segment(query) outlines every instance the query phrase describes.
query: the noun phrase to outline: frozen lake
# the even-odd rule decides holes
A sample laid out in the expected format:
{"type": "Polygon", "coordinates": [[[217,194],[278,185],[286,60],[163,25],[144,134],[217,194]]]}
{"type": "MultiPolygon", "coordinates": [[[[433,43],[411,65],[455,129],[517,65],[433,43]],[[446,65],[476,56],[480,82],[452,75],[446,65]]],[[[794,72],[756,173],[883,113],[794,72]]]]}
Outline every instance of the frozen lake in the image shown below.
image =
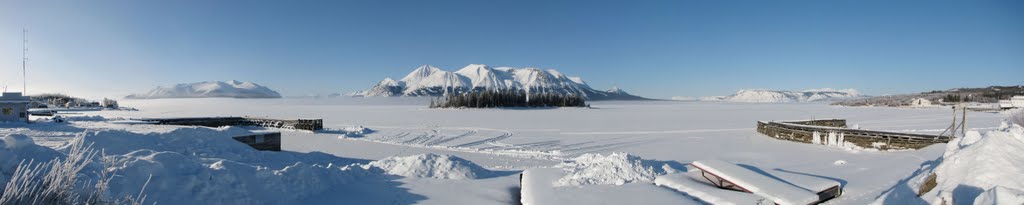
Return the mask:
{"type": "MultiPolygon", "coordinates": [[[[822,103],[763,104],[657,101],[614,101],[592,102],[592,108],[512,109],[426,109],[427,99],[415,98],[345,98],[311,99],[286,98],[282,99],[190,99],[124,100],[121,105],[140,109],[134,112],[116,111],[97,112],[107,118],[246,116],[288,119],[301,118],[323,118],[325,129],[334,130],[354,126],[363,126],[374,131],[366,135],[341,138],[335,133],[284,132],[283,149],[300,152],[323,152],[343,157],[376,160],[391,156],[403,156],[425,153],[450,154],[464,158],[490,169],[517,171],[537,167],[548,167],[584,153],[626,152],[649,160],[672,161],[684,164],[697,160],[716,159],[768,169],[782,170],[837,179],[845,185],[845,194],[830,203],[845,204],[861,204],[868,203],[919,167],[923,162],[941,157],[944,149],[943,143],[919,150],[886,152],[867,150],[854,150],[777,140],[755,132],[756,121],[838,118],[847,119],[849,125],[865,129],[937,134],[951,124],[952,112],[949,108],[887,108],[830,106],[822,103]]],[[[480,194],[482,198],[507,196],[506,186],[515,186],[516,180],[490,179],[459,186],[492,191],[480,194]]],[[[1005,116],[1000,114],[971,112],[968,117],[968,127],[972,129],[994,129],[1005,116]]],[[[446,203],[445,195],[420,183],[408,183],[412,192],[427,196],[426,203],[446,203]]]]}

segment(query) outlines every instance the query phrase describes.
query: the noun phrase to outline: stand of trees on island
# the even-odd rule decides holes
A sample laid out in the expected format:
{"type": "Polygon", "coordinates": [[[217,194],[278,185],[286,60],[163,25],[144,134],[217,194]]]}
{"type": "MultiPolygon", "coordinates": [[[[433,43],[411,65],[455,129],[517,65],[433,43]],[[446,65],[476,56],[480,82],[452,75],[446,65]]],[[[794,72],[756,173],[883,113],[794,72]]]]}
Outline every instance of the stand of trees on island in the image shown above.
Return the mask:
{"type": "Polygon", "coordinates": [[[454,94],[445,96],[432,100],[430,104],[430,108],[459,108],[463,107],[470,108],[489,108],[512,107],[589,107],[582,96],[572,94],[566,95],[551,93],[528,93],[522,90],[516,91],[506,91],[484,90],[486,91],[470,92],[462,94],[454,94]]]}

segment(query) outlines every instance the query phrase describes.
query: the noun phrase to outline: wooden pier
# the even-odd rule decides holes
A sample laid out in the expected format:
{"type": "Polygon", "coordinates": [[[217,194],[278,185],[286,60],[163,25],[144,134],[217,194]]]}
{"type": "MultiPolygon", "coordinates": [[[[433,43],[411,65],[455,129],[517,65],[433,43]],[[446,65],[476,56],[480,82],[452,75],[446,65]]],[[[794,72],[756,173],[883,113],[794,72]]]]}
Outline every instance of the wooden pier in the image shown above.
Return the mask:
{"type": "Polygon", "coordinates": [[[244,117],[200,117],[198,118],[152,118],[136,119],[136,120],[158,124],[167,125],[200,126],[211,127],[234,126],[255,126],[273,128],[277,128],[303,130],[315,131],[323,129],[323,124],[322,119],[306,119],[286,120],[262,118],[244,117]]]}
{"type": "Polygon", "coordinates": [[[932,144],[950,142],[951,136],[890,132],[855,129],[847,128],[845,119],[827,119],[823,120],[812,120],[777,122],[773,122],[757,121],[757,132],[761,133],[774,138],[807,143],[814,143],[814,132],[824,135],[829,133],[842,134],[844,142],[850,142],[858,146],[868,148],[877,148],[882,150],[897,149],[917,149],[925,147],[932,144]]]}

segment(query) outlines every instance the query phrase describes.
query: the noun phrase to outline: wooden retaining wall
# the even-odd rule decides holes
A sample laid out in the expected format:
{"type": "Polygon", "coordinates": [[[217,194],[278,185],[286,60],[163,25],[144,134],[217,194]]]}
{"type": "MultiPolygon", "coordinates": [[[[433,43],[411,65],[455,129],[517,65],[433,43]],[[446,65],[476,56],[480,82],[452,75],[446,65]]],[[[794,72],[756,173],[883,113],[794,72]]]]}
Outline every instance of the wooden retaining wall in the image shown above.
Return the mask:
{"type": "Polygon", "coordinates": [[[845,128],[846,122],[841,119],[830,119],[826,120],[793,121],[789,122],[773,122],[757,121],[757,132],[761,133],[774,138],[807,143],[813,143],[813,133],[818,132],[822,136],[826,135],[833,132],[837,134],[843,134],[845,142],[850,142],[858,146],[868,148],[876,147],[876,143],[883,143],[885,144],[877,147],[882,150],[895,149],[919,149],[935,143],[945,143],[949,141],[951,137],[947,136],[877,131],[845,128]]]}
{"type": "Polygon", "coordinates": [[[847,127],[846,120],[844,119],[815,119],[817,120],[813,120],[791,121],[787,121],[786,123],[798,124],[802,125],[825,126],[830,127],[845,128],[847,127]]]}
{"type": "Polygon", "coordinates": [[[195,126],[217,127],[228,126],[256,126],[274,128],[278,128],[304,130],[314,131],[323,129],[322,119],[308,119],[286,120],[261,118],[243,117],[202,117],[200,118],[156,118],[136,119],[141,121],[152,122],[157,124],[172,125],[195,126]]]}

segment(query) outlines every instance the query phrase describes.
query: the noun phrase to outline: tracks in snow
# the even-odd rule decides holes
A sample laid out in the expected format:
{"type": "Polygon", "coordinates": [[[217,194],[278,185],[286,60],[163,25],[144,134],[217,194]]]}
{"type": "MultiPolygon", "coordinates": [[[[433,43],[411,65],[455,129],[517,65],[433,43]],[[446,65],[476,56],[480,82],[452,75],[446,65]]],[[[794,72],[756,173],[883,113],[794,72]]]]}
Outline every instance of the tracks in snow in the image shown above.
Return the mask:
{"type": "Polygon", "coordinates": [[[562,132],[556,129],[544,130],[526,130],[528,134],[555,135],[557,139],[548,138],[537,141],[532,141],[515,138],[516,133],[507,130],[471,127],[434,127],[414,128],[402,127],[370,126],[379,130],[359,138],[346,138],[351,139],[377,142],[397,145],[459,151],[518,156],[559,160],[585,153],[612,150],[641,143],[648,143],[651,139],[642,136],[650,134],[671,134],[734,131],[730,129],[684,130],[660,131],[608,132],[562,132]],[[595,137],[594,136],[619,135],[621,137],[595,137]]]}

